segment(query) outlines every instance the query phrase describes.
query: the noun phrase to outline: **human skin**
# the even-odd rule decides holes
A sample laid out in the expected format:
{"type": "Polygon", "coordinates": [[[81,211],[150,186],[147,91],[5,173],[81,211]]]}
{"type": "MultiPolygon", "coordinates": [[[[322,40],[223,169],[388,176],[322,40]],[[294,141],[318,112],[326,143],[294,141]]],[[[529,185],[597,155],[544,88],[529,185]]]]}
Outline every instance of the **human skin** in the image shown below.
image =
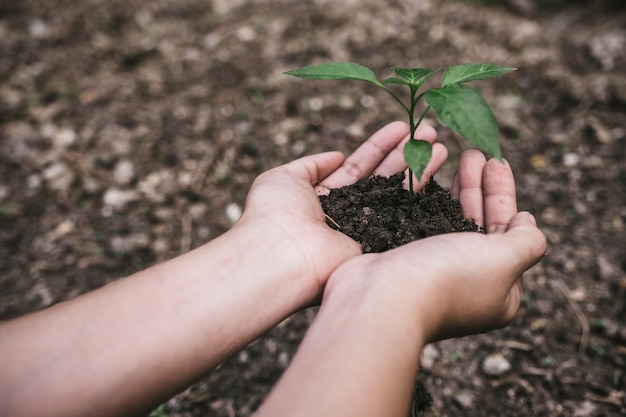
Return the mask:
{"type": "MultiPolygon", "coordinates": [[[[361,254],[359,245],[346,236],[326,226],[318,195],[332,188],[352,183],[371,174],[390,175],[406,168],[402,158],[402,145],[408,138],[408,126],[396,121],[376,133],[347,159],[341,153],[332,152],[309,156],[263,173],[255,181],[249,193],[242,218],[231,230],[191,252],[138,273],[92,292],[0,325],[0,416],[118,416],[145,415],[159,404],[199,379],[228,357],[296,311],[320,301],[328,276],[344,262],[361,254]]],[[[428,178],[446,160],[446,148],[435,143],[431,162],[422,178],[428,178]]],[[[434,143],[437,135],[432,128],[425,127],[417,133],[424,139],[434,143]]]]}
{"type": "Polygon", "coordinates": [[[517,213],[514,182],[509,166],[494,160],[486,162],[482,154],[473,151],[463,154],[452,191],[461,201],[465,215],[484,225],[488,233],[463,233],[442,235],[418,241],[384,253],[359,256],[346,261],[332,274],[326,286],[320,310],[289,367],[255,416],[339,416],[344,417],[407,416],[422,349],[428,342],[492,330],[507,325],[514,317],[520,302],[522,273],[536,263],[545,253],[546,241],[530,213],[517,213]]]}

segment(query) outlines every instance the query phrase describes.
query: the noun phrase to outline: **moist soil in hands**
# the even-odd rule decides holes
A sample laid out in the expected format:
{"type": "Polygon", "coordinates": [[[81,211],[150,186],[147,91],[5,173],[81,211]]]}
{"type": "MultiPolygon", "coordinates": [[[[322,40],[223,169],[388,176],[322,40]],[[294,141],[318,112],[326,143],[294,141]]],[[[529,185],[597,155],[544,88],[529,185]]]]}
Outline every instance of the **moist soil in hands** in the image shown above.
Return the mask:
{"type": "Polygon", "coordinates": [[[327,223],[331,228],[338,230],[360,243],[364,253],[372,253],[383,252],[416,240],[440,234],[456,232],[478,232],[483,230],[473,220],[464,218],[459,201],[452,198],[450,192],[442,187],[431,177],[424,190],[415,194],[411,218],[407,216],[409,200],[408,191],[403,188],[404,173],[398,173],[388,178],[377,176],[368,178],[347,186],[331,190],[329,194],[319,197],[327,219],[327,223]]]}

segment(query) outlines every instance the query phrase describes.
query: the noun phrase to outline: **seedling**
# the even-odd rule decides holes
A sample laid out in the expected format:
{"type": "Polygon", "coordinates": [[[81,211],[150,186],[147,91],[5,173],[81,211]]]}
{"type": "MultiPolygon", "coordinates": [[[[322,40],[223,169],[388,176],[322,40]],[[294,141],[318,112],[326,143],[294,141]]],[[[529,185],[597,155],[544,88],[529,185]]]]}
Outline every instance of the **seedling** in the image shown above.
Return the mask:
{"type": "Polygon", "coordinates": [[[441,87],[427,90],[418,94],[419,90],[426,81],[439,71],[438,69],[392,67],[395,76],[379,82],[372,70],[360,64],[348,62],[333,62],[299,68],[284,73],[295,77],[318,80],[358,80],[373,84],[387,92],[403,109],[407,115],[410,128],[410,137],[403,150],[404,158],[409,170],[409,217],[413,201],[413,174],[420,180],[432,155],[432,145],[428,142],[415,137],[415,132],[430,109],[434,110],[438,119],[445,125],[488,154],[502,161],[497,122],[491,108],[479,91],[464,84],[471,81],[483,80],[503,75],[516,69],[489,64],[467,64],[451,66],[444,70],[441,87]],[[389,88],[393,86],[408,86],[410,101],[406,103],[389,88]],[[423,97],[427,105],[416,120],[416,112],[419,102],[423,97]]]}

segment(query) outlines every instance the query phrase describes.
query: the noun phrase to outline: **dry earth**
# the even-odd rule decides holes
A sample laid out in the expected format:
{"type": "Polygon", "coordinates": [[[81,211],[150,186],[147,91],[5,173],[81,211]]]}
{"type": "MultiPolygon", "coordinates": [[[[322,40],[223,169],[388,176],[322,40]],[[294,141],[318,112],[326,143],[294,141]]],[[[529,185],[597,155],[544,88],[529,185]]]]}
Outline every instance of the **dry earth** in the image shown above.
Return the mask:
{"type": "MultiPolygon", "coordinates": [[[[520,208],[535,212],[551,244],[547,258],[526,275],[523,305],[514,325],[498,332],[430,345],[424,352],[421,376],[434,398],[431,416],[617,416],[626,413],[626,252],[624,224],[626,217],[626,17],[622,6],[610,11],[595,4],[538,12],[529,1],[507,1],[510,7],[478,5],[452,1],[294,0],[164,0],[148,2],[107,0],[25,0],[18,2],[0,1],[0,319],[7,319],[68,299],[142,268],[189,250],[227,230],[239,215],[248,188],[257,173],[305,154],[332,149],[349,152],[382,124],[402,116],[387,96],[362,84],[299,82],[281,72],[315,62],[349,60],[372,66],[381,77],[389,75],[389,66],[440,67],[455,63],[486,62],[518,67],[518,72],[477,86],[493,105],[501,126],[504,153],[517,175],[520,208]]],[[[165,403],[154,415],[185,416],[246,416],[252,413],[289,362],[315,311],[310,309],[292,317],[236,355],[201,382],[165,403]]],[[[460,144],[445,128],[439,134],[454,155],[437,180],[448,185],[460,144]]]]}

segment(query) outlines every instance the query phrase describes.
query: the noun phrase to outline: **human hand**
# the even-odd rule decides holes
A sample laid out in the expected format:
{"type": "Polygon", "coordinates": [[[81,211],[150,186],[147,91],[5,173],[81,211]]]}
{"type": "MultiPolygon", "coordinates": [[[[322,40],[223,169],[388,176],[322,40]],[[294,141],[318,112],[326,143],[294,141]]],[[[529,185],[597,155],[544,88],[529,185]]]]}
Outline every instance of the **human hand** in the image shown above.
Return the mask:
{"type": "MultiPolygon", "coordinates": [[[[319,295],[330,273],[345,260],[362,252],[359,245],[347,236],[328,227],[318,197],[333,188],[344,186],[371,175],[389,176],[406,169],[402,151],[404,144],[408,138],[408,126],[402,122],[395,122],[384,127],[373,135],[351,155],[346,159],[341,153],[335,152],[324,153],[305,157],[263,173],[255,181],[248,195],[242,219],[235,227],[247,227],[255,233],[265,233],[268,247],[280,256],[280,263],[290,268],[288,274],[307,280],[311,285],[312,297],[319,295]]],[[[447,157],[447,150],[443,145],[434,143],[433,155],[422,178],[427,179],[438,170],[447,157]]],[[[424,126],[417,131],[416,136],[432,143],[436,141],[436,132],[430,127],[424,126]]],[[[416,187],[422,187],[425,181],[419,181],[416,187]]]]}
{"type": "Polygon", "coordinates": [[[342,296],[348,296],[351,288],[375,285],[391,291],[395,301],[389,305],[398,310],[399,321],[405,313],[408,321],[419,319],[425,342],[487,331],[507,325],[514,317],[520,305],[522,273],[541,259],[546,250],[546,239],[529,213],[517,213],[514,180],[509,165],[493,160],[486,161],[479,151],[469,151],[463,154],[450,192],[460,200],[465,215],[485,227],[487,234],[475,233],[458,233],[441,235],[417,241],[385,253],[357,257],[341,266],[332,276],[326,288],[325,297],[331,297],[337,288],[342,296]]]}

